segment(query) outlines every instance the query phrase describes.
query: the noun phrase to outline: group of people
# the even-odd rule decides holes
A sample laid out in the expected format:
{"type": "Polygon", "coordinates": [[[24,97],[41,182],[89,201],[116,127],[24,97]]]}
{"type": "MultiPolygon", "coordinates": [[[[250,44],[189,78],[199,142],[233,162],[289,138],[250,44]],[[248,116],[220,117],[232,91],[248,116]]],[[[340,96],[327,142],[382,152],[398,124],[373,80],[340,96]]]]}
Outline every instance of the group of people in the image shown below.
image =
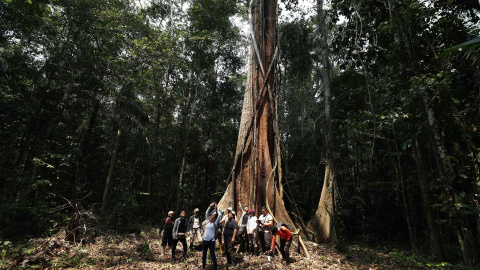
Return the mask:
{"type": "Polygon", "coordinates": [[[280,221],[275,227],[273,218],[265,206],[261,208],[261,215],[257,218],[255,215],[255,210],[246,206],[242,209],[240,201],[239,204],[242,214],[237,223],[236,214],[230,206],[227,210],[227,215],[224,216],[225,211],[218,208],[217,204],[213,201],[209,206],[205,214],[205,227],[201,218],[198,208],[194,209],[194,213],[187,222],[185,211],[181,211],[180,217],[174,220],[174,212],[170,210],[163,225],[162,242],[162,254],[165,256],[169,247],[172,249],[171,254],[171,260],[175,258],[176,247],[178,242],[182,243],[183,249],[183,257],[186,258],[187,254],[187,239],[190,239],[188,246],[193,250],[195,241],[196,240],[201,243],[202,249],[202,267],[205,268],[207,255],[209,249],[213,265],[213,269],[217,269],[217,261],[215,253],[216,240],[218,240],[220,252],[226,256],[227,264],[232,265],[236,265],[235,251],[234,247],[237,243],[242,245],[247,254],[255,256],[259,255],[259,242],[263,253],[271,255],[274,250],[276,236],[280,237],[280,250],[283,260],[290,264],[289,250],[292,239],[292,234],[288,225],[280,221]]]}

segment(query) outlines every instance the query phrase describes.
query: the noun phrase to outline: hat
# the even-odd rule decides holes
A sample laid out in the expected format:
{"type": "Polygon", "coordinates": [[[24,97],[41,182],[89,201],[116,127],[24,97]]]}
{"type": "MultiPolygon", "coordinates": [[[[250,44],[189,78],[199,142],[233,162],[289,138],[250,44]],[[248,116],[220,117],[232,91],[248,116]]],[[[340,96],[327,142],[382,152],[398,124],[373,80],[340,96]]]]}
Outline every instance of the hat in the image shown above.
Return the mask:
{"type": "Polygon", "coordinates": [[[199,212],[199,210],[200,209],[196,208],[194,209],[194,213],[197,212],[199,212]]]}
{"type": "Polygon", "coordinates": [[[168,215],[169,215],[173,214],[172,215],[176,214],[172,211],[170,211],[169,210],[168,215]]]}
{"type": "Polygon", "coordinates": [[[234,216],[236,216],[235,210],[234,212],[233,210],[229,212],[234,216]]]}
{"type": "Polygon", "coordinates": [[[251,209],[247,212],[250,213],[254,213],[256,211],[253,209],[251,209]]]}
{"type": "Polygon", "coordinates": [[[229,212],[233,210],[232,207],[228,207],[227,210],[229,212]]]}

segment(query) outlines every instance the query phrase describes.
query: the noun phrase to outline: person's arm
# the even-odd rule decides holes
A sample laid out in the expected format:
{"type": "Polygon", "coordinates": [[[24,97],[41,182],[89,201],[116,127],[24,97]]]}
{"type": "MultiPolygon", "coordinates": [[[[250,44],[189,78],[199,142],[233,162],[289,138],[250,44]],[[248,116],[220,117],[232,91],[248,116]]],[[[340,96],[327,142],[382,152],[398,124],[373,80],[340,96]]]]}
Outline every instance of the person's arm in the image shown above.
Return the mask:
{"type": "Polygon", "coordinates": [[[220,214],[220,209],[217,209],[217,218],[214,225],[217,226],[219,222],[222,217],[221,212],[220,214]]]}
{"type": "Polygon", "coordinates": [[[209,219],[209,215],[208,215],[211,208],[211,204],[207,209],[205,215],[205,219],[207,223],[209,219]]]}
{"type": "Polygon", "coordinates": [[[235,241],[236,236],[237,232],[238,229],[234,229],[233,237],[232,238],[231,242],[234,243],[235,241]]]}
{"type": "Polygon", "coordinates": [[[165,226],[165,224],[167,220],[165,220],[161,225],[159,229],[159,235],[162,236],[163,235],[163,231],[165,226]]]}
{"type": "Polygon", "coordinates": [[[192,229],[193,223],[192,225],[193,217],[192,215],[189,219],[187,229],[187,235],[188,233],[192,229]]]}
{"type": "Polygon", "coordinates": [[[275,245],[276,234],[273,234],[272,239],[271,245],[271,249],[270,249],[269,253],[272,253],[274,249],[275,245]]]}
{"type": "Polygon", "coordinates": [[[264,226],[270,227],[273,226],[273,219],[270,219],[272,220],[268,220],[266,223],[262,223],[263,227],[264,226]]]}
{"type": "Polygon", "coordinates": [[[172,233],[173,239],[177,239],[177,233],[180,222],[180,221],[178,218],[176,221],[175,219],[174,227],[172,233]]]}
{"type": "Polygon", "coordinates": [[[246,213],[243,208],[240,201],[239,202],[239,206],[242,212],[242,218],[245,213],[246,213]]]}

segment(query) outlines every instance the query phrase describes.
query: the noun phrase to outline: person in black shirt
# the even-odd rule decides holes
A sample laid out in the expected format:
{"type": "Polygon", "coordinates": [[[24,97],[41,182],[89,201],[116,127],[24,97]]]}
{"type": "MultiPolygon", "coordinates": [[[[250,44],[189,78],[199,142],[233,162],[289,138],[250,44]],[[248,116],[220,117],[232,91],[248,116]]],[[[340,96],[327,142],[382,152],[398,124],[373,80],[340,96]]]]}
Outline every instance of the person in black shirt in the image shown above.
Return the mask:
{"type": "Polygon", "coordinates": [[[168,216],[163,224],[162,243],[162,256],[165,256],[166,252],[166,249],[167,243],[170,248],[173,246],[173,238],[172,233],[174,225],[174,223],[173,219],[174,213],[173,211],[168,211],[168,216]]]}
{"type": "Polygon", "coordinates": [[[187,252],[187,244],[186,240],[187,226],[187,222],[185,218],[186,214],[185,211],[181,211],[180,216],[180,217],[175,220],[175,224],[174,225],[172,234],[173,238],[172,256],[172,260],[174,260],[176,247],[178,242],[181,242],[183,247],[183,256],[186,260],[187,252]]]}
{"type": "Polygon", "coordinates": [[[227,264],[232,264],[235,266],[236,261],[234,253],[234,245],[237,232],[238,228],[238,224],[236,220],[235,219],[235,212],[233,211],[229,211],[228,214],[228,220],[225,225],[223,234],[226,247],[225,255],[226,255],[227,260],[227,264]]]}

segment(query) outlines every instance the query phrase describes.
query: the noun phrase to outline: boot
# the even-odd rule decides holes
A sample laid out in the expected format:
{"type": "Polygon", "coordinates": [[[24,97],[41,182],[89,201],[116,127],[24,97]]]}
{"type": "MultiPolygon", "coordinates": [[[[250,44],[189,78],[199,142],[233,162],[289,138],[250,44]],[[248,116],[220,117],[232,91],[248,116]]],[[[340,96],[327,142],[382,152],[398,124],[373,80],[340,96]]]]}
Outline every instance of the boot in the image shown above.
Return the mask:
{"type": "Polygon", "coordinates": [[[254,247],[254,254],[252,255],[257,256],[258,256],[258,247],[254,247]]]}
{"type": "Polygon", "coordinates": [[[249,245],[248,248],[248,254],[251,255],[252,255],[253,250],[253,246],[251,245],[249,245]]]}
{"type": "Polygon", "coordinates": [[[206,260],[203,260],[202,258],[202,269],[205,269],[206,265],[206,260]]]}
{"type": "Polygon", "coordinates": [[[217,270],[217,263],[215,262],[213,262],[213,269],[216,270],[217,270]]]}

